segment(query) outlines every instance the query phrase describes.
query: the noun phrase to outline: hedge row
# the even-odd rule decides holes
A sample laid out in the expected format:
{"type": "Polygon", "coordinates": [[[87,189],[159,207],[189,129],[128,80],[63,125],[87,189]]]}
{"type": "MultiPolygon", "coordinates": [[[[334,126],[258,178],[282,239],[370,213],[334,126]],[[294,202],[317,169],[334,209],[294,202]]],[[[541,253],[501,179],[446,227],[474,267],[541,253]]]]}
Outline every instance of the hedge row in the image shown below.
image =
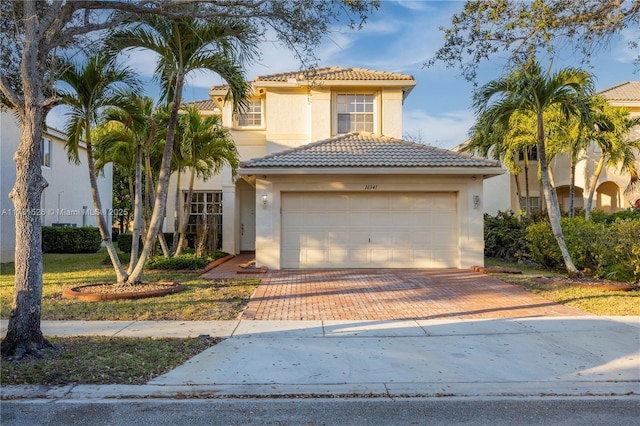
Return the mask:
{"type": "MultiPolygon", "coordinates": [[[[591,270],[597,276],[623,281],[640,282],[640,221],[632,219],[619,219],[612,223],[587,221],[583,218],[562,218],[561,223],[566,244],[572,259],[577,268],[591,270]]],[[[527,236],[531,259],[546,266],[553,267],[559,267],[563,265],[563,260],[559,249],[548,222],[542,222],[528,225],[527,236]]]]}
{"type": "MultiPolygon", "coordinates": [[[[623,281],[636,282],[640,280],[640,212],[633,210],[627,210],[609,215],[597,211],[590,222],[581,217],[571,219],[562,217],[561,223],[566,244],[576,268],[590,270],[597,276],[623,281]]],[[[500,212],[496,217],[485,215],[485,256],[521,260],[532,260],[546,267],[562,267],[564,262],[548,221],[528,221],[517,217],[509,212],[500,212]]]]}
{"type": "Polygon", "coordinates": [[[99,229],[95,227],[81,227],[77,228],[71,227],[42,227],[42,237],[43,251],[53,253],[95,253],[100,249],[102,240],[99,229]]]}

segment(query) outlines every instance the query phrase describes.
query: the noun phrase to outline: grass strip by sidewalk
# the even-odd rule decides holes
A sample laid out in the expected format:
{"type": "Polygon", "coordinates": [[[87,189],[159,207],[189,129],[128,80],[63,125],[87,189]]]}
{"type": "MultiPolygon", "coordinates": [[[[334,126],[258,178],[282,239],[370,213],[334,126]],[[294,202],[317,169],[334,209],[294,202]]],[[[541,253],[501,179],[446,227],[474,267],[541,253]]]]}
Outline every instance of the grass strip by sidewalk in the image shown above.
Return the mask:
{"type": "Polygon", "coordinates": [[[15,362],[2,362],[0,366],[0,382],[3,386],[24,384],[41,385],[93,384],[120,384],[141,385],[156,377],[161,375],[182,364],[192,357],[219,342],[221,338],[203,337],[183,339],[171,338],[145,339],[133,338],[119,338],[88,336],[49,338],[50,342],[59,345],[60,349],[43,351],[44,358],[40,359],[31,358],[15,362]]]}

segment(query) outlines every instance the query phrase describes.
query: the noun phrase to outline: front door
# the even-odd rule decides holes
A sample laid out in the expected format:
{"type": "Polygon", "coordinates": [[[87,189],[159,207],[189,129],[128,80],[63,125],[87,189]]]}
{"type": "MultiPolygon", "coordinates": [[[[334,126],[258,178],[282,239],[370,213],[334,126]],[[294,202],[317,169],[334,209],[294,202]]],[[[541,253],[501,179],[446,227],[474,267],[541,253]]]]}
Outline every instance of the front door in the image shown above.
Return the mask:
{"type": "Polygon", "coordinates": [[[255,203],[256,205],[255,196],[255,191],[252,187],[251,189],[241,190],[240,193],[240,251],[255,251],[255,203]]]}

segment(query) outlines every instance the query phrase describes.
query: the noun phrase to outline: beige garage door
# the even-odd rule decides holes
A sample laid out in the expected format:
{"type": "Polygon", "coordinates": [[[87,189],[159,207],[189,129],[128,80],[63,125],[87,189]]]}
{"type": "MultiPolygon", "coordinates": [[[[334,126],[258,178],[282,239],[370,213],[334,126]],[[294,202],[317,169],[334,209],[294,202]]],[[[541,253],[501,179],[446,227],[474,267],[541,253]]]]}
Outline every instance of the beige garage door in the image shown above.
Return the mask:
{"type": "Polygon", "coordinates": [[[459,250],[457,200],[457,193],[412,193],[367,192],[363,193],[282,193],[282,268],[455,268],[459,266],[459,250]]]}

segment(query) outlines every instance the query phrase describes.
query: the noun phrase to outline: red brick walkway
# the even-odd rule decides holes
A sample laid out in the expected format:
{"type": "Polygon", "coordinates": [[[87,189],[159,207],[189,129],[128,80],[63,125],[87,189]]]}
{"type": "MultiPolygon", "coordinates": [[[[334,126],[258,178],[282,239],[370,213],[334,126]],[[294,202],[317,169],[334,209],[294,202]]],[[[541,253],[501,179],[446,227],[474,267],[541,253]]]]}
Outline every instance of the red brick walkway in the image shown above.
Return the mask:
{"type": "MultiPolygon", "coordinates": [[[[489,276],[468,270],[441,269],[437,270],[278,270],[251,276],[263,278],[242,316],[244,320],[375,320],[459,318],[505,318],[543,316],[567,316],[586,315],[581,311],[558,304],[489,276]]],[[[236,277],[250,277],[249,275],[237,274],[237,264],[245,260],[241,258],[234,262],[229,262],[204,275],[209,278],[236,277]]]]}

